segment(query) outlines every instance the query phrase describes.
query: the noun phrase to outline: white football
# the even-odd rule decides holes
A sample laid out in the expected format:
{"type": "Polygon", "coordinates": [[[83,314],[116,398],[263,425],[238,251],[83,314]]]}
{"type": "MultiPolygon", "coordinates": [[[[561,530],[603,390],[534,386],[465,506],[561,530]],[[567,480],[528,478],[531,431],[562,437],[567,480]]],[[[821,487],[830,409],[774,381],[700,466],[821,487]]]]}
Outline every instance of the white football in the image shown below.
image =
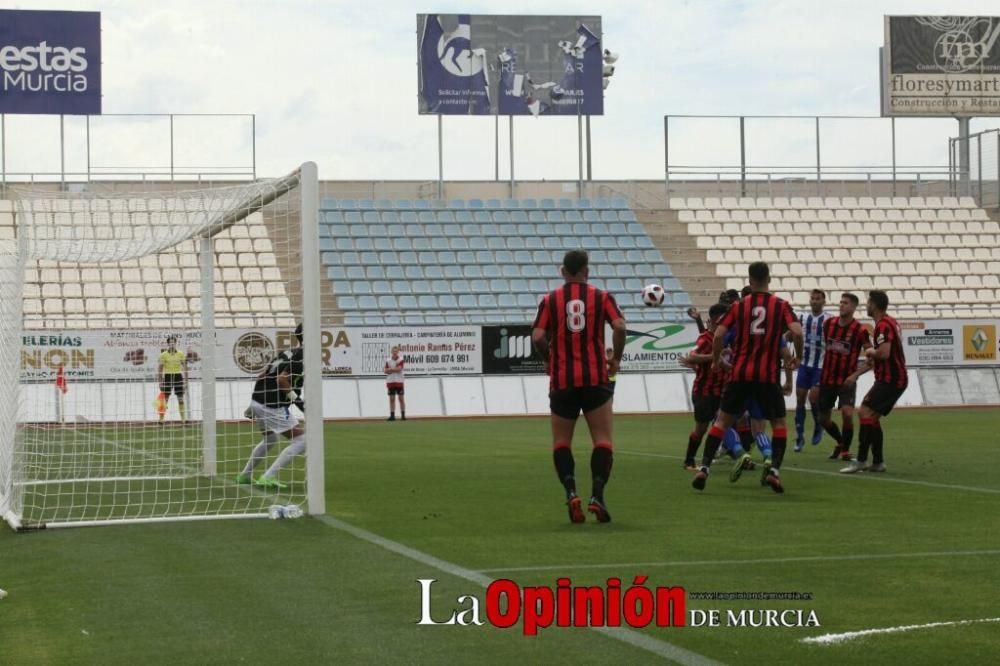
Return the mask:
{"type": "Polygon", "coordinates": [[[648,284],[642,290],[642,300],[645,305],[649,307],[657,307],[663,304],[665,297],[665,292],[662,286],[658,284],[648,284]]]}

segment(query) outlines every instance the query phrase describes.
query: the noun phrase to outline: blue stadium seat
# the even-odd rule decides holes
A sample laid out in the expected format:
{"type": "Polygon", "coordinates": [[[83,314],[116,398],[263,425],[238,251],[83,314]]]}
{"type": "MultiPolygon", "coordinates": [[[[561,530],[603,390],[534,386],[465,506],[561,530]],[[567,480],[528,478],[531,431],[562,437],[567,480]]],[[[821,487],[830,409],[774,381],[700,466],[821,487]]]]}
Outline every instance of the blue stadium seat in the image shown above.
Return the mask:
{"type": "Polygon", "coordinates": [[[508,264],[502,264],[501,267],[503,277],[511,278],[515,278],[521,276],[521,267],[516,265],[508,264]]]}
{"type": "Polygon", "coordinates": [[[371,210],[375,208],[375,201],[371,199],[359,199],[356,206],[360,209],[371,210]]]}
{"type": "Polygon", "coordinates": [[[472,213],[472,221],[479,224],[490,223],[493,221],[491,214],[487,211],[476,211],[472,213]]]}
{"type": "Polygon", "coordinates": [[[588,250],[592,250],[597,249],[601,246],[597,238],[592,236],[586,236],[580,239],[580,243],[582,248],[588,250]]]}
{"type": "Polygon", "coordinates": [[[482,279],[474,279],[469,282],[470,290],[475,293],[483,293],[490,292],[489,281],[482,279]]]}
{"type": "Polygon", "coordinates": [[[618,247],[618,239],[614,237],[608,236],[600,236],[599,239],[600,248],[605,249],[614,249],[618,247]]]}
{"type": "Polygon", "coordinates": [[[348,225],[342,224],[335,224],[331,225],[327,225],[326,228],[328,235],[334,238],[345,237],[349,234],[349,229],[348,225]]]}
{"type": "Polygon", "coordinates": [[[448,293],[450,294],[444,294],[438,297],[439,307],[442,309],[458,309],[458,303],[456,298],[454,294],[448,293]]]}
{"type": "Polygon", "coordinates": [[[646,234],[644,227],[640,224],[635,222],[631,222],[626,225],[627,232],[631,235],[636,236],[645,236],[646,234]]]}
{"type": "Polygon", "coordinates": [[[437,222],[437,217],[434,211],[429,211],[425,210],[417,213],[418,222],[426,225],[433,224],[437,222]]]}
{"type": "Polygon", "coordinates": [[[362,222],[366,224],[375,224],[381,222],[381,218],[378,212],[372,211],[364,211],[362,214],[362,222]]]}
{"type": "Polygon", "coordinates": [[[509,279],[497,278],[489,281],[491,292],[501,294],[511,292],[509,279]]]}
{"type": "Polygon", "coordinates": [[[514,293],[527,293],[529,290],[529,284],[527,280],[523,278],[518,277],[509,281],[510,291],[514,293]]]}
{"type": "Polygon", "coordinates": [[[458,237],[448,234],[448,241],[450,249],[457,250],[465,250],[469,249],[469,244],[467,239],[463,237],[458,237]]]}
{"type": "MultiPolygon", "coordinates": [[[[376,249],[374,246],[373,239],[365,237],[366,238],[358,238],[354,239],[354,249],[361,251],[371,251],[376,249]]],[[[350,249],[349,247],[344,249],[350,249]]]]}
{"type": "Polygon", "coordinates": [[[331,211],[324,213],[324,218],[326,222],[331,223],[344,223],[344,216],[342,211],[331,211]]]}
{"type": "Polygon", "coordinates": [[[477,264],[468,264],[463,262],[459,262],[462,266],[463,275],[467,278],[480,278],[483,276],[482,267],[477,264]]]}
{"type": "Polygon", "coordinates": [[[426,210],[430,208],[430,202],[425,199],[417,199],[412,201],[412,208],[420,210],[426,210]]]}
{"type": "Polygon", "coordinates": [[[602,278],[607,278],[615,276],[615,266],[604,263],[598,264],[591,262],[590,271],[591,275],[602,278]]]}
{"type": "Polygon", "coordinates": [[[532,308],[537,307],[538,303],[535,296],[532,296],[531,294],[521,293],[517,295],[517,301],[518,307],[528,308],[532,308]]]}
{"type": "Polygon", "coordinates": [[[338,203],[336,199],[328,197],[325,197],[320,200],[320,211],[326,211],[338,208],[338,203]]]}
{"type": "Polygon", "coordinates": [[[391,292],[399,296],[413,293],[412,287],[411,283],[405,280],[393,280],[391,283],[391,292]]]}
{"type": "Polygon", "coordinates": [[[450,199],[447,204],[449,208],[456,209],[466,209],[466,204],[465,200],[459,199],[450,199]]]}
{"type": "Polygon", "coordinates": [[[407,265],[404,267],[404,275],[405,279],[415,280],[424,278],[424,268],[418,265],[407,265]]]}
{"type": "Polygon", "coordinates": [[[483,208],[483,201],[477,198],[473,198],[468,201],[468,207],[471,208],[479,209],[483,208]]]}
{"type": "Polygon", "coordinates": [[[468,239],[468,244],[470,249],[475,250],[483,250],[487,249],[487,243],[485,238],[481,236],[470,236],[468,239]]]}
{"type": "Polygon", "coordinates": [[[655,245],[652,241],[652,239],[647,236],[635,236],[636,247],[643,249],[654,249],[655,245]]]}
{"type": "Polygon", "coordinates": [[[359,267],[364,269],[364,275],[362,279],[376,280],[377,279],[385,279],[385,270],[383,266],[379,265],[367,265],[369,266],[359,267]]]}
{"type": "Polygon", "coordinates": [[[462,324],[467,323],[464,315],[460,314],[453,313],[449,313],[445,315],[445,320],[447,324],[462,324]]]}
{"type": "Polygon", "coordinates": [[[565,221],[565,215],[563,211],[559,210],[552,211],[548,211],[546,214],[546,219],[551,223],[557,223],[565,221]]]}
{"type": "Polygon", "coordinates": [[[625,291],[624,282],[622,279],[618,278],[608,278],[606,289],[611,292],[617,294],[617,293],[625,291]]]}
{"type": "Polygon", "coordinates": [[[550,258],[550,252],[546,250],[536,250],[532,252],[532,259],[534,263],[539,264],[544,264],[549,262],[550,258]]]}
{"type": "Polygon", "coordinates": [[[502,266],[512,264],[514,263],[514,256],[512,251],[506,250],[498,250],[495,254],[496,258],[496,262],[502,266]]]}
{"type": "Polygon", "coordinates": [[[533,264],[529,264],[522,267],[522,274],[527,278],[538,277],[540,276],[539,267],[533,264]]]}
{"type": "MultiPolygon", "coordinates": [[[[392,239],[390,247],[385,249],[406,250],[410,250],[414,249],[413,239],[402,237],[397,237],[392,239]]],[[[388,237],[387,239],[376,239],[381,240],[389,241],[388,237]]],[[[378,241],[376,246],[378,247],[378,241]]]]}
{"type": "Polygon", "coordinates": [[[568,223],[575,223],[583,221],[583,218],[580,212],[575,210],[570,210],[565,212],[565,221],[568,223]]]}
{"type": "Polygon", "coordinates": [[[362,279],[366,279],[366,267],[359,265],[346,266],[346,278],[351,280],[362,279]]]}
{"type": "Polygon", "coordinates": [[[549,198],[542,198],[539,203],[539,207],[543,209],[553,209],[557,206],[554,200],[549,198]]]}
{"type": "Polygon", "coordinates": [[[378,262],[384,265],[392,265],[400,263],[399,253],[392,251],[383,251],[378,253],[378,262]]]}
{"type": "Polygon", "coordinates": [[[527,287],[524,291],[530,294],[539,294],[548,291],[548,282],[544,279],[536,278],[527,281],[527,287]]]}
{"type": "Polygon", "coordinates": [[[528,198],[526,199],[522,199],[520,203],[520,207],[524,209],[534,209],[538,208],[538,204],[536,199],[532,198],[528,198]]]}
{"type": "Polygon", "coordinates": [[[342,310],[356,310],[358,307],[357,301],[354,297],[350,296],[340,296],[337,300],[338,308],[342,310]]]}
{"type": "Polygon", "coordinates": [[[431,325],[441,325],[446,323],[445,317],[439,314],[435,314],[426,314],[424,317],[426,324],[431,325]]]}
{"type": "Polygon", "coordinates": [[[463,268],[453,262],[443,265],[444,273],[444,277],[450,279],[458,279],[464,277],[463,268]]]}
{"type": "Polygon", "coordinates": [[[648,263],[641,263],[639,264],[634,264],[633,266],[636,276],[645,279],[658,279],[657,274],[652,265],[648,263]]]}
{"type": "Polygon", "coordinates": [[[495,250],[502,250],[507,248],[506,242],[506,238],[502,236],[491,236],[487,238],[487,248],[495,250]]]}
{"type": "Polygon", "coordinates": [[[625,249],[632,249],[636,248],[635,238],[632,236],[625,235],[627,236],[621,236],[617,238],[618,242],[620,248],[625,249]]]}
{"type": "Polygon", "coordinates": [[[461,224],[461,234],[466,237],[472,237],[481,235],[480,232],[480,225],[477,223],[473,223],[469,221],[461,224]]]}
{"type": "Polygon", "coordinates": [[[537,236],[529,236],[525,238],[525,249],[534,250],[539,249],[543,249],[544,246],[541,238],[537,236]]]}
{"type": "Polygon", "coordinates": [[[353,249],[353,240],[349,238],[339,238],[335,239],[331,238],[319,238],[319,247],[320,251],[339,250],[349,250],[353,249]]]}
{"type": "Polygon", "coordinates": [[[443,270],[441,266],[434,264],[429,265],[423,265],[424,274],[426,278],[433,280],[440,279],[444,277],[443,270]]]}
{"type": "Polygon", "coordinates": [[[352,292],[355,296],[372,294],[372,283],[365,280],[352,281],[352,292]]]}
{"type": "Polygon", "coordinates": [[[344,221],[349,224],[358,224],[362,223],[361,213],[357,211],[346,211],[344,214],[344,221]]]}
{"type": "Polygon", "coordinates": [[[427,238],[412,238],[412,249],[418,251],[426,251],[431,249],[431,239],[427,238]]]}
{"type": "Polygon", "coordinates": [[[481,264],[490,264],[494,262],[494,255],[492,251],[486,250],[482,250],[475,253],[475,262],[481,264]]]}
{"type": "Polygon", "coordinates": [[[593,200],[593,207],[597,209],[607,209],[612,207],[611,204],[610,199],[603,197],[599,197],[593,200]]]}
{"type": "Polygon", "coordinates": [[[640,263],[644,261],[644,256],[642,251],[632,249],[634,250],[626,250],[626,261],[633,264],[640,263]]]}
{"type": "Polygon", "coordinates": [[[635,268],[632,264],[624,263],[626,264],[619,264],[615,266],[616,275],[617,277],[628,278],[632,277],[636,275],[635,268]]]}
{"type": "Polygon", "coordinates": [[[333,280],[347,279],[346,271],[345,267],[341,266],[329,266],[327,269],[327,275],[328,279],[333,280]]]}
{"type": "Polygon", "coordinates": [[[509,211],[493,211],[490,222],[491,221],[495,223],[507,223],[511,221],[511,216],[509,211]]]}
{"type": "Polygon", "coordinates": [[[649,249],[645,250],[642,250],[644,260],[653,263],[662,262],[663,258],[659,250],[655,249],[649,249]]]}
{"type": "Polygon", "coordinates": [[[504,199],[502,202],[502,207],[505,209],[515,209],[521,207],[519,200],[513,199],[504,199]]]}
{"type": "Polygon", "coordinates": [[[496,308],[498,305],[497,297],[491,293],[481,293],[478,297],[478,304],[480,308],[496,308]]]}
{"type": "Polygon", "coordinates": [[[486,200],[483,207],[490,209],[498,209],[502,207],[501,199],[492,198],[486,200]]]}
{"type": "Polygon", "coordinates": [[[343,265],[363,265],[359,253],[351,251],[353,252],[345,252],[339,253],[339,263],[343,265]]]}
{"type": "Polygon", "coordinates": [[[431,243],[431,248],[434,250],[445,250],[449,249],[449,244],[448,239],[442,236],[438,236],[430,239],[431,243]]]}
{"type": "Polygon", "coordinates": [[[563,249],[563,245],[560,238],[555,236],[547,236],[543,238],[543,249],[552,250],[559,250],[563,249]]]}
{"type": "Polygon", "coordinates": [[[408,199],[399,199],[394,202],[394,208],[398,210],[407,210],[412,208],[413,206],[412,202],[408,199]]]}
{"type": "Polygon", "coordinates": [[[499,278],[502,274],[499,266],[495,265],[492,260],[485,262],[478,262],[482,264],[483,276],[486,278],[499,278]]]}
{"type": "Polygon", "coordinates": [[[555,262],[543,265],[540,268],[540,276],[548,278],[560,278],[560,273],[561,259],[560,262],[555,262]]]}
{"type": "Polygon", "coordinates": [[[641,292],[641,289],[645,286],[642,279],[635,277],[625,279],[624,283],[626,291],[641,292]]]}
{"type": "Polygon", "coordinates": [[[437,264],[437,253],[432,251],[420,251],[417,255],[416,261],[411,262],[423,265],[430,264],[437,264]]]}
{"type": "Polygon", "coordinates": [[[401,213],[400,214],[400,222],[406,225],[413,225],[420,224],[416,213],[411,211],[406,211],[401,213]]]}
{"type": "Polygon", "coordinates": [[[398,300],[398,307],[404,311],[416,311],[418,308],[418,302],[416,297],[411,295],[401,295],[398,300]]]}
{"type": "Polygon", "coordinates": [[[595,265],[606,264],[608,260],[608,252],[604,250],[594,250],[590,255],[590,264],[595,265]]]}
{"type": "Polygon", "coordinates": [[[601,211],[600,219],[605,222],[614,222],[618,221],[618,216],[617,212],[609,210],[601,211]]]}
{"type": "Polygon", "coordinates": [[[357,203],[355,199],[345,199],[347,198],[338,200],[338,207],[343,210],[346,209],[357,209],[357,203]]]}
{"type": "Polygon", "coordinates": [[[435,280],[431,283],[431,289],[433,293],[438,295],[451,293],[451,288],[450,283],[446,280],[439,279],[435,280]]]}
{"type": "Polygon", "coordinates": [[[371,292],[377,295],[393,293],[391,285],[388,281],[384,280],[376,280],[371,283],[371,292]]]}
{"type": "Polygon", "coordinates": [[[501,308],[511,309],[517,307],[517,296],[509,293],[499,293],[497,297],[497,305],[501,308]]]}
{"type": "Polygon", "coordinates": [[[410,281],[412,293],[417,294],[427,294],[431,293],[430,282],[426,280],[418,279],[410,281]]]}
{"type": "Polygon", "coordinates": [[[586,222],[600,222],[600,216],[598,212],[593,210],[584,210],[583,213],[583,220],[586,222]]]}
{"type": "Polygon", "coordinates": [[[538,223],[547,222],[546,213],[542,211],[530,211],[528,214],[528,222],[538,223]]]}
{"type": "Polygon", "coordinates": [[[624,198],[612,198],[610,202],[610,208],[617,209],[628,209],[628,201],[624,198]]]}
{"type": "Polygon", "coordinates": [[[458,298],[458,307],[465,309],[476,308],[478,307],[476,296],[468,293],[459,293],[458,298]]]}
{"type": "Polygon", "coordinates": [[[509,220],[505,221],[495,219],[495,222],[508,222],[512,224],[523,224],[528,222],[528,217],[526,211],[513,211],[509,213],[509,220]]]}
{"type": "MultiPolygon", "coordinates": [[[[374,249],[378,251],[393,250],[393,241],[388,238],[382,237],[379,237],[371,239],[374,244],[374,249]]],[[[400,239],[402,240],[409,244],[409,239],[400,239]]]]}
{"type": "Polygon", "coordinates": [[[514,263],[519,264],[532,264],[533,262],[531,252],[526,250],[516,250],[514,253],[514,263]]]}
{"type": "Polygon", "coordinates": [[[383,310],[394,310],[398,309],[398,301],[395,295],[383,295],[378,297],[378,307],[383,310]]]}
{"type": "Polygon", "coordinates": [[[480,225],[480,233],[487,238],[494,237],[499,235],[499,228],[496,224],[488,223],[480,225]]]}
{"type": "Polygon", "coordinates": [[[435,296],[429,295],[423,295],[418,298],[418,307],[422,310],[434,310],[438,308],[438,304],[435,296]]]}
{"type": "Polygon", "coordinates": [[[389,265],[385,267],[385,277],[390,280],[403,280],[405,277],[403,266],[397,265],[389,265]]]}
{"type": "Polygon", "coordinates": [[[457,262],[457,257],[454,251],[446,250],[448,251],[441,251],[437,252],[437,262],[443,265],[456,264],[457,262]]]}

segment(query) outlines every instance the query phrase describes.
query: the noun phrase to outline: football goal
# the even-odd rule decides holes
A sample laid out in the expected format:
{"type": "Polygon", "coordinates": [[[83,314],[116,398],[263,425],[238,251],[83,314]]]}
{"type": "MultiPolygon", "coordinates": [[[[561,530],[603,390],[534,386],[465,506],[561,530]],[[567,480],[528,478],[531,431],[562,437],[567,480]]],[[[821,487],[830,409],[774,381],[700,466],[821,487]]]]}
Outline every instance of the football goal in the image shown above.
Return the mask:
{"type": "Polygon", "coordinates": [[[14,232],[0,235],[0,514],[15,530],[160,521],[268,517],[271,507],[295,505],[309,514],[324,512],[318,200],[317,166],[308,162],[285,177],[194,189],[172,184],[87,184],[82,192],[68,192],[41,185],[14,188],[8,215],[14,232]],[[289,405],[289,388],[275,379],[282,358],[296,357],[304,361],[288,376],[298,397],[289,405]],[[249,404],[265,388],[277,419],[250,418],[249,404]],[[297,421],[305,436],[288,428],[297,421]]]}

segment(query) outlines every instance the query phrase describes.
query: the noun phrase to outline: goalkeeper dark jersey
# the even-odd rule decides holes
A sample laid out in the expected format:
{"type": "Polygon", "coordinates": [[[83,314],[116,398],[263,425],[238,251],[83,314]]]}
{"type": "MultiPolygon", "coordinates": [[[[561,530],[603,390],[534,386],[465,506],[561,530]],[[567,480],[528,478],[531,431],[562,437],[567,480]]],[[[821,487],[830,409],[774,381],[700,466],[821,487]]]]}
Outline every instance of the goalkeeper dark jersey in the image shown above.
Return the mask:
{"type": "Polygon", "coordinates": [[[283,351],[271,361],[264,373],[258,378],[255,384],[252,396],[253,400],[265,406],[275,408],[287,407],[291,404],[287,396],[287,391],[280,388],[278,384],[278,376],[284,373],[289,373],[289,381],[293,389],[298,391],[302,385],[303,365],[303,349],[299,347],[294,349],[283,351]]]}

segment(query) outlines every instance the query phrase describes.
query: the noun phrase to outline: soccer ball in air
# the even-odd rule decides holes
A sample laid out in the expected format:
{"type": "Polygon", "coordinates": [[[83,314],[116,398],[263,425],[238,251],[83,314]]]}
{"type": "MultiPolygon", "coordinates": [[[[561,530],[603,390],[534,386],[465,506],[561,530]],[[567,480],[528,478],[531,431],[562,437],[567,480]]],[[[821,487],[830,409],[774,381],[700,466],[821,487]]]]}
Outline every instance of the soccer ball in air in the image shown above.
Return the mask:
{"type": "Polygon", "coordinates": [[[648,284],[642,290],[642,300],[645,305],[649,307],[657,307],[663,304],[665,296],[665,292],[662,286],[658,284],[648,284]]]}

